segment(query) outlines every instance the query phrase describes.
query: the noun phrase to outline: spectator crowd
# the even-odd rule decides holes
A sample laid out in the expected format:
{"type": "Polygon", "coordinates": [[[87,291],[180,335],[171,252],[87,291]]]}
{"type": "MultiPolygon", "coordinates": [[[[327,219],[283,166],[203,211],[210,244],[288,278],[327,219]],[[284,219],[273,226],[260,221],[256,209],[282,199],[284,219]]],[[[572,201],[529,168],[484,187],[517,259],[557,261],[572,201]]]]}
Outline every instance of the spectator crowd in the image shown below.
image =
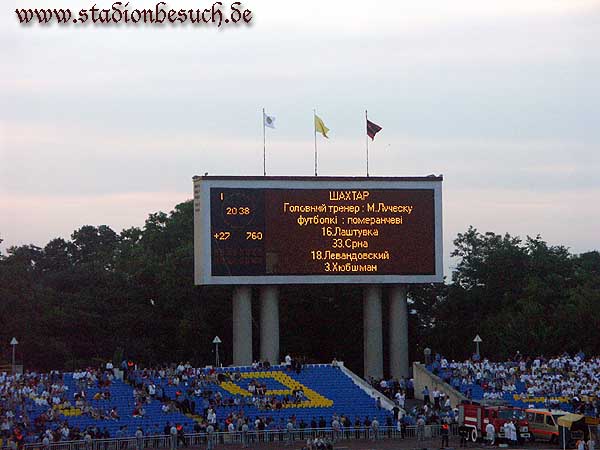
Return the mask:
{"type": "Polygon", "coordinates": [[[95,386],[100,390],[94,395],[94,399],[110,400],[110,386],[114,376],[112,370],[97,369],[89,369],[72,373],[76,388],[75,392],[71,392],[65,383],[61,372],[54,370],[46,374],[28,371],[23,374],[12,375],[5,372],[0,373],[0,447],[21,448],[27,443],[38,442],[47,444],[51,442],[84,439],[94,437],[105,437],[107,429],[81,430],[76,427],[70,427],[63,413],[76,409],[82,414],[98,419],[115,420],[119,418],[116,409],[102,410],[91,405],[86,395],[87,389],[95,386]]]}
{"type": "Polygon", "coordinates": [[[586,358],[582,352],[572,356],[567,354],[547,358],[543,356],[527,357],[518,352],[510,360],[502,362],[493,362],[486,359],[473,358],[463,362],[450,361],[438,354],[429,366],[430,370],[452,386],[472,397],[475,386],[482,389],[482,398],[491,400],[510,399],[527,403],[533,398],[544,399],[544,406],[554,408],[567,408],[582,414],[598,416],[600,409],[600,357],[586,358]]]}
{"type": "Polygon", "coordinates": [[[372,377],[367,381],[376,389],[388,398],[393,400],[395,404],[391,418],[385,425],[396,425],[403,435],[408,426],[416,426],[417,439],[424,439],[424,430],[426,425],[449,425],[457,423],[458,413],[457,405],[452,406],[450,400],[442,391],[435,389],[430,391],[427,385],[421,393],[424,399],[424,403],[413,402],[411,407],[407,401],[415,399],[414,379],[402,377],[398,380],[394,378],[386,379],[376,379],[372,377]],[[399,411],[404,411],[403,416],[399,411]]]}
{"type": "MultiPolygon", "coordinates": [[[[98,368],[89,368],[68,374],[55,371],[46,374],[29,371],[14,376],[6,373],[0,373],[0,448],[21,449],[27,443],[40,443],[44,449],[52,443],[79,440],[89,443],[95,439],[124,438],[142,439],[146,436],[167,436],[173,447],[187,445],[185,434],[229,432],[247,436],[249,431],[255,431],[260,439],[269,439],[269,431],[276,431],[289,437],[304,439],[306,429],[330,428],[340,436],[351,432],[361,436],[377,436],[380,425],[394,426],[399,418],[398,408],[382,425],[375,417],[356,417],[335,413],[330,417],[317,416],[308,421],[293,414],[273,416],[275,411],[294,406],[306,400],[303,389],[296,389],[280,394],[269,391],[265,382],[259,378],[243,378],[239,371],[217,370],[211,367],[195,368],[189,362],[142,369],[131,361],[123,361],[117,374],[111,361],[98,368]],[[142,419],[148,416],[147,410],[157,403],[164,418],[172,414],[173,420],[163,424],[154,423],[150,426],[129,427],[122,425],[121,419],[137,418],[142,419]],[[121,376],[128,385],[128,392],[133,395],[132,408],[120,411],[113,399],[116,376],[121,376]],[[220,387],[225,383],[244,387],[251,395],[224,395],[220,387]],[[86,416],[93,420],[93,424],[82,429],[72,424],[71,416],[86,416]],[[245,406],[254,406],[259,412],[250,417],[246,412],[245,406]],[[181,414],[190,419],[183,423],[181,414]]],[[[333,441],[322,437],[314,436],[306,441],[306,448],[315,449],[330,448],[333,441]]],[[[302,372],[302,361],[287,355],[283,369],[297,374],[302,372]]],[[[256,361],[251,367],[257,371],[270,369],[270,364],[256,361]]]]}

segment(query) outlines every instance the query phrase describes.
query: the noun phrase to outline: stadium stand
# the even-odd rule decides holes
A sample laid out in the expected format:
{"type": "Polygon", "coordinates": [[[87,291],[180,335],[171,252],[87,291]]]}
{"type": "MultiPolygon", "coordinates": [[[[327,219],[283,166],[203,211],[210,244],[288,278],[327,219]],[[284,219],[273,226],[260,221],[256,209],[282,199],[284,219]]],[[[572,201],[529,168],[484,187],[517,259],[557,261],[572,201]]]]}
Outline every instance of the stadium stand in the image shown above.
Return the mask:
{"type": "Polygon", "coordinates": [[[527,358],[518,353],[512,360],[501,362],[492,362],[488,360],[469,360],[462,362],[449,361],[441,355],[437,355],[432,363],[427,366],[428,370],[437,375],[447,383],[473,400],[480,401],[486,400],[499,401],[518,407],[542,407],[558,409],[597,417],[600,410],[600,358],[585,359],[585,355],[579,354],[572,356],[565,354],[548,359],[543,357],[527,358]]]}
{"type": "Polygon", "coordinates": [[[144,435],[168,434],[173,425],[184,433],[203,432],[210,423],[216,430],[226,431],[232,422],[237,430],[245,420],[250,428],[285,430],[290,421],[295,428],[330,427],[335,420],[342,423],[369,422],[376,418],[382,425],[389,422],[390,413],[338,367],[327,364],[311,364],[297,367],[283,366],[268,367],[196,368],[181,364],[175,368],[137,369],[131,364],[125,367],[124,379],[113,376],[113,369],[88,370],[62,374],[56,371],[46,374],[28,373],[15,377],[0,373],[0,432],[6,441],[10,437],[22,443],[43,442],[44,438],[51,442],[81,439],[87,434],[97,437],[132,437],[140,428],[144,435]]]}

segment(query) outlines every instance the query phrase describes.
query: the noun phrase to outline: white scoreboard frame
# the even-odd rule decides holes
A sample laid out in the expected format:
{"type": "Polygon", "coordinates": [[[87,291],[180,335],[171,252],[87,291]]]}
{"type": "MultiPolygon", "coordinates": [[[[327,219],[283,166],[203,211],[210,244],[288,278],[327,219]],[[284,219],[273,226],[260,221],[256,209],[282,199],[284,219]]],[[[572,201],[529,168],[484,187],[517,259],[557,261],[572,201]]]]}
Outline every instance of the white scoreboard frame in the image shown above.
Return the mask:
{"type": "Polygon", "coordinates": [[[260,177],[224,176],[198,176],[193,178],[194,189],[194,276],[196,285],[258,285],[281,284],[374,284],[439,283],[443,281],[442,177],[433,176],[425,177],[274,177],[266,176],[260,177]],[[210,188],[281,189],[327,189],[331,190],[408,189],[430,189],[434,191],[435,238],[435,275],[383,275],[371,274],[349,275],[268,275],[240,276],[212,276],[211,271],[211,249],[212,241],[210,217],[210,188]]]}

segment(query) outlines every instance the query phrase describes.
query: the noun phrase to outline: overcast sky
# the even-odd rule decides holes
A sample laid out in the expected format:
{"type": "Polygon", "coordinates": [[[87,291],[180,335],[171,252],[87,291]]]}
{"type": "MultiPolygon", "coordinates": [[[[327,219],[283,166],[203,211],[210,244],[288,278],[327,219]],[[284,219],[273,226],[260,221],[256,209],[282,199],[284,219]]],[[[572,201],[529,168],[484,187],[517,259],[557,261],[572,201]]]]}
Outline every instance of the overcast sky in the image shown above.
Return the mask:
{"type": "MultiPolygon", "coordinates": [[[[0,9],[0,188],[0,248],[30,243],[41,246],[86,224],[106,224],[118,231],[127,226],[142,226],[149,212],[170,211],[174,205],[192,197],[192,176],[208,172],[214,175],[262,175],[261,107],[277,117],[277,130],[268,130],[268,175],[313,175],[312,108],[316,108],[331,131],[330,141],[320,143],[320,175],[364,175],[364,108],[382,128],[371,148],[371,175],[400,176],[443,174],[446,257],[453,238],[471,224],[482,231],[541,236],[553,244],[565,244],[575,253],[600,248],[600,0],[366,0],[361,2],[330,0],[247,0],[243,5],[254,12],[252,25],[217,30],[211,27],[79,26],[19,26],[13,9],[33,6],[84,8],[94,4],[89,0],[6,0],[0,9]]],[[[213,3],[202,0],[171,0],[170,7],[204,7],[213,3]]],[[[155,0],[130,0],[131,7],[153,7],[155,0]]],[[[99,7],[110,7],[112,0],[96,0],[99,7]]]]}

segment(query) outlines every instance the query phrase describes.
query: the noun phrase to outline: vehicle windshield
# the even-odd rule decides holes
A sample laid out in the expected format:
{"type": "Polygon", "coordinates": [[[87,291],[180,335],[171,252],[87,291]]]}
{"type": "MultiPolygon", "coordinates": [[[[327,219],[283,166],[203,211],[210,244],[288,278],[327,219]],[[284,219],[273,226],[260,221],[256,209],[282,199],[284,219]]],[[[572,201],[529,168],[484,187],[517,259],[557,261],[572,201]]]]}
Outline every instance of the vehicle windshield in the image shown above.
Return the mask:
{"type": "Polygon", "coordinates": [[[502,419],[513,420],[521,420],[525,419],[525,415],[524,411],[515,409],[509,409],[507,410],[502,410],[498,411],[498,417],[502,419]]]}

